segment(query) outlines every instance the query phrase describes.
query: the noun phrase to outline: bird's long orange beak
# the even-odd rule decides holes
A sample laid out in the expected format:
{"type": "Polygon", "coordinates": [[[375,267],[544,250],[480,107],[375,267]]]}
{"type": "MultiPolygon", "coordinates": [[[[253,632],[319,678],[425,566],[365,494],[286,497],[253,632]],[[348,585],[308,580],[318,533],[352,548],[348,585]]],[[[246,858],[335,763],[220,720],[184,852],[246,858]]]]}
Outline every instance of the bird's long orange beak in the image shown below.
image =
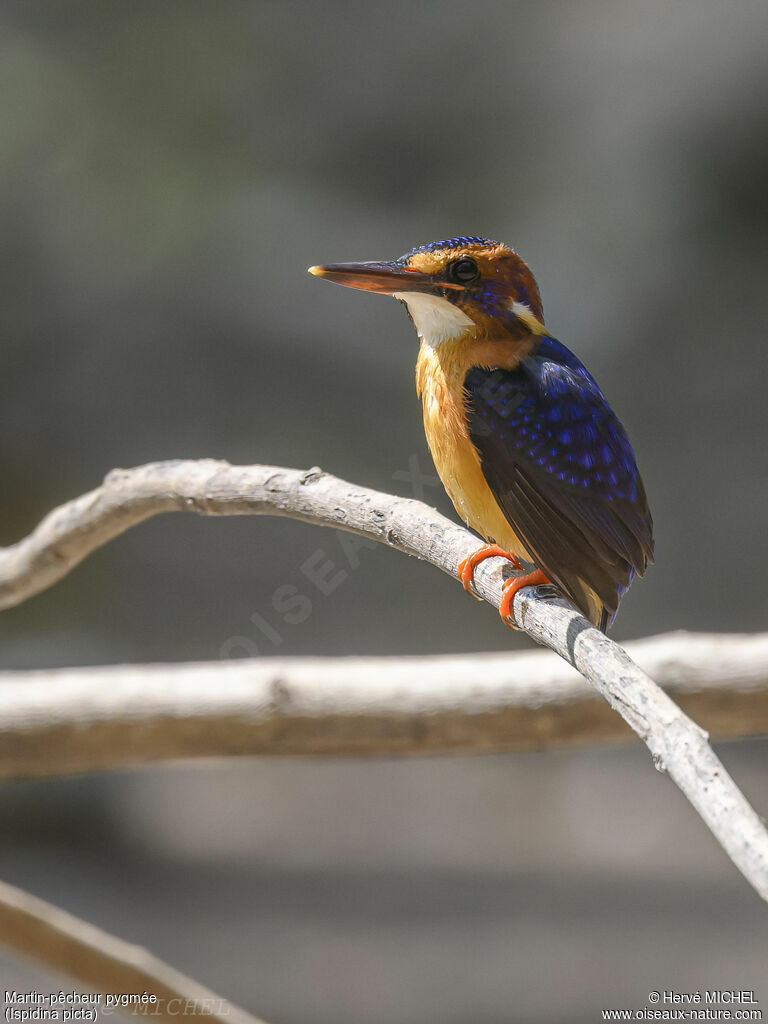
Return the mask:
{"type": "Polygon", "coordinates": [[[412,291],[420,292],[431,291],[436,287],[462,290],[461,286],[437,280],[433,275],[423,273],[417,269],[391,262],[354,262],[321,266],[309,267],[309,273],[349,287],[391,295],[399,292],[412,291]]]}

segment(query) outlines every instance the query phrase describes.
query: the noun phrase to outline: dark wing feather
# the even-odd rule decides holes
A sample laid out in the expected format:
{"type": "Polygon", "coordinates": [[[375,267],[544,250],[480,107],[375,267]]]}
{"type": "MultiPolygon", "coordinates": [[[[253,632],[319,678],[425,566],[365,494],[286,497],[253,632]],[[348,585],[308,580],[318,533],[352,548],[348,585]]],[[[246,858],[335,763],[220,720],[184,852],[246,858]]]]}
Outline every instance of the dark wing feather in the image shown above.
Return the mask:
{"type": "Polygon", "coordinates": [[[603,607],[598,624],[604,629],[636,572],[642,575],[653,554],[652,522],[644,489],[628,437],[593,378],[574,355],[556,340],[544,337],[535,351],[514,370],[470,368],[465,381],[469,433],[480,457],[484,475],[503,512],[537,564],[590,618],[590,590],[596,593],[603,607]]]}

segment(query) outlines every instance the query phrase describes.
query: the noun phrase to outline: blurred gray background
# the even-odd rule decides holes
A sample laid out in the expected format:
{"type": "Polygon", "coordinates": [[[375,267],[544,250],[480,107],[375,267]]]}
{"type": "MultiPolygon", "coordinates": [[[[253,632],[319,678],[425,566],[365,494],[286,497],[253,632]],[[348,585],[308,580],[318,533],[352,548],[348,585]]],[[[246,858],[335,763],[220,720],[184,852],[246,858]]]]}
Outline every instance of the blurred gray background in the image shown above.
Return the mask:
{"type": "MultiPolygon", "coordinates": [[[[657,563],[626,597],[614,634],[617,640],[676,629],[750,631],[766,628],[766,256],[768,237],[768,7],[763,0],[363,3],[0,1],[0,544],[15,542],[51,507],[96,485],[110,468],[177,456],[321,467],[359,483],[420,497],[453,515],[433,476],[412,381],[417,339],[398,303],[325,285],[305,274],[309,263],[393,257],[422,242],[468,232],[502,239],[522,253],[540,282],[549,329],[587,361],[632,435],[657,523],[657,563]]],[[[592,1022],[604,1007],[641,1008],[650,989],[756,988],[768,1013],[766,915],[685,803],[639,748],[504,757],[375,762],[252,761],[184,766],[1,787],[0,875],[152,950],[275,1024],[592,1022]]],[[[529,645],[436,571],[384,549],[365,550],[352,570],[334,533],[284,521],[171,517],[148,522],[95,555],[59,586],[0,616],[2,668],[257,655],[451,652],[529,645]],[[331,596],[318,594],[301,568],[321,551],[347,573],[331,596]],[[286,584],[311,599],[311,614],[287,623],[272,598],[286,584]]],[[[766,811],[766,746],[756,741],[721,751],[758,810],[766,811]]],[[[43,972],[0,956],[4,986],[44,987],[43,972]]]]}

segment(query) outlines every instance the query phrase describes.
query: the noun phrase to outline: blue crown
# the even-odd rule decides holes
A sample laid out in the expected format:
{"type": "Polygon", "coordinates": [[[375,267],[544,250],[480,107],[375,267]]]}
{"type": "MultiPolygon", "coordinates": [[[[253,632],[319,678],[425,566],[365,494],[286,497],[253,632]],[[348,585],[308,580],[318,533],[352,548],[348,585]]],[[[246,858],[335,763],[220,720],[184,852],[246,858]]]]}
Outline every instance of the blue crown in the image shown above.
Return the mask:
{"type": "Polygon", "coordinates": [[[490,239],[473,236],[462,236],[449,239],[428,243],[414,248],[402,256],[401,259],[405,260],[418,253],[429,252],[434,252],[438,250],[451,249],[464,247],[470,245],[499,245],[500,243],[490,239]]]}

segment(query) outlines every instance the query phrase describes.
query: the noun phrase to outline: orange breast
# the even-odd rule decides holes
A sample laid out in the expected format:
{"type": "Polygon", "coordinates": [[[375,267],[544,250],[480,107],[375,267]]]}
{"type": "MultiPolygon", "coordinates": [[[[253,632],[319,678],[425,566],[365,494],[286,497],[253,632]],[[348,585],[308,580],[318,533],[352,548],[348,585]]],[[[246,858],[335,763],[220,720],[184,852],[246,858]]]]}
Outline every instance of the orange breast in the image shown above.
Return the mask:
{"type": "Polygon", "coordinates": [[[416,367],[416,387],[422,400],[425,434],[436,468],[446,490],[462,520],[482,536],[525,558],[530,557],[499,507],[484,477],[478,454],[468,435],[465,411],[464,380],[470,365],[516,365],[521,355],[507,350],[501,360],[497,342],[491,352],[485,352],[486,345],[473,344],[461,340],[432,347],[422,343],[416,367]]]}

